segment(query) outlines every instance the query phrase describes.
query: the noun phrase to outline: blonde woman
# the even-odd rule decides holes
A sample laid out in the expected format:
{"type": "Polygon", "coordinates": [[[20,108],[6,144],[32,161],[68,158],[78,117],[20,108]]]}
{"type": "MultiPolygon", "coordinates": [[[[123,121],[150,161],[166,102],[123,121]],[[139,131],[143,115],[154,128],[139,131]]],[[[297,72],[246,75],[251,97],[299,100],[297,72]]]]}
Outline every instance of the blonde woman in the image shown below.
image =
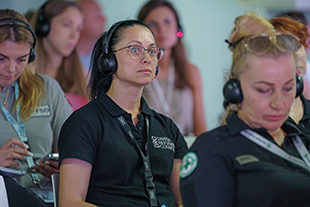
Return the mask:
{"type": "Polygon", "coordinates": [[[224,85],[224,95],[228,105],[226,125],[217,128],[198,137],[187,154],[183,159],[181,169],[181,190],[184,207],[194,206],[199,207],[205,206],[220,207],[236,206],[240,207],[259,206],[308,206],[310,202],[309,194],[310,190],[310,162],[303,158],[305,153],[309,157],[310,138],[283,126],[287,119],[293,102],[296,96],[302,93],[297,90],[296,65],[294,54],[299,48],[299,41],[294,35],[277,33],[270,22],[256,13],[247,13],[235,19],[235,27],[229,38],[228,42],[233,54],[233,58],[231,70],[231,79],[224,85]],[[235,111],[230,110],[234,104],[235,111]]]}
{"type": "Polygon", "coordinates": [[[0,98],[1,102],[0,121],[0,166],[5,167],[13,167],[19,170],[24,170],[33,169],[32,173],[22,176],[17,179],[18,183],[25,187],[38,189],[51,187],[50,178],[51,174],[58,173],[58,161],[41,162],[40,160],[49,153],[54,152],[58,152],[58,139],[61,127],[66,118],[71,114],[72,110],[59,85],[55,80],[45,75],[39,75],[31,68],[29,63],[35,60],[35,53],[36,37],[34,33],[24,17],[20,14],[13,10],[5,9],[7,10],[0,10],[0,98]]]}

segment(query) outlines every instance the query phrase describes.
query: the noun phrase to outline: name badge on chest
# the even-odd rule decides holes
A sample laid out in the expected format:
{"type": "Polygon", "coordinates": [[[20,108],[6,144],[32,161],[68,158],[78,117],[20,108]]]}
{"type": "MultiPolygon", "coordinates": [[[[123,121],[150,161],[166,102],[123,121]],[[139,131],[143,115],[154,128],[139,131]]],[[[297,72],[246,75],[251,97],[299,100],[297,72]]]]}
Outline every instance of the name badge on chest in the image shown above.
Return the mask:
{"type": "Polygon", "coordinates": [[[39,105],[31,115],[31,117],[47,117],[51,116],[51,113],[49,105],[41,105],[40,107],[39,105]]]}

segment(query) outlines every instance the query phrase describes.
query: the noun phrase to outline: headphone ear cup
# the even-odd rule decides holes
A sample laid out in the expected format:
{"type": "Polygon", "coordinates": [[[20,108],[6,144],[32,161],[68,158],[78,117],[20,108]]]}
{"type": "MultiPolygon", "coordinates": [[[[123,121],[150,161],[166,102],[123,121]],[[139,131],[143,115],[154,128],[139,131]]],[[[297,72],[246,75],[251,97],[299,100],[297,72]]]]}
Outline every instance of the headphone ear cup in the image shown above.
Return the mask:
{"type": "Polygon", "coordinates": [[[243,98],[243,96],[241,88],[240,82],[238,79],[234,78],[226,82],[226,83],[223,88],[224,102],[225,103],[224,105],[228,106],[229,103],[236,104],[238,104],[242,102],[243,98]]]}
{"type": "Polygon", "coordinates": [[[304,85],[303,78],[300,76],[296,74],[296,94],[295,98],[296,98],[302,95],[303,89],[304,89],[304,85]]]}
{"type": "Polygon", "coordinates": [[[114,54],[113,53],[109,53],[107,54],[102,54],[98,59],[98,64],[99,70],[103,73],[110,75],[114,74],[116,72],[117,68],[117,60],[114,54]]]}
{"type": "Polygon", "coordinates": [[[35,28],[36,35],[43,38],[44,37],[48,36],[50,29],[50,25],[49,23],[45,21],[39,20],[36,25],[35,28]]]}
{"type": "Polygon", "coordinates": [[[40,8],[38,12],[38,16],[37,21],[35,27],[35,32],[38,37],[45,37],[49,34],[50,28],[50,24],[45,18],[44,13],[46,5],[50,2],[48,1],[46,1],[40,8]]]}
{"type": "Polygon", "coordinates": [[[36,56],[36,51],[33,47],[32,49],[31,47],[29,55],[28,63],[30,63],[34,61],[36,56]]]}

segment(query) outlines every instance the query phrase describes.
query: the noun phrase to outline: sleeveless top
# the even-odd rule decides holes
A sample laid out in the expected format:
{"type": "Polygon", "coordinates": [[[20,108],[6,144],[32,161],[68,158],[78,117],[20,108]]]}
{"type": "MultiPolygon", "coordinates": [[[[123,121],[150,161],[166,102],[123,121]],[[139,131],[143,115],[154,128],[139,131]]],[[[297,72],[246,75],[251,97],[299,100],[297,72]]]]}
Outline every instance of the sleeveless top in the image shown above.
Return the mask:
{"type": "MultiPolygon", "coordinates": [[[[192,90],[187,86],[182,89],[175,88],[174,83],[174,76],[172,79],[169,77],[170,80],[161,80],[155,79],[149,84],[145,86],[143,92],[143,96],[150,108],[171,118],[176,124],[180,130],[183,135],[187,135],[193,131],[193,99],[192,90]]],[[[174,72],[174,67],[169,67],[173,69],[174,72]]]]}

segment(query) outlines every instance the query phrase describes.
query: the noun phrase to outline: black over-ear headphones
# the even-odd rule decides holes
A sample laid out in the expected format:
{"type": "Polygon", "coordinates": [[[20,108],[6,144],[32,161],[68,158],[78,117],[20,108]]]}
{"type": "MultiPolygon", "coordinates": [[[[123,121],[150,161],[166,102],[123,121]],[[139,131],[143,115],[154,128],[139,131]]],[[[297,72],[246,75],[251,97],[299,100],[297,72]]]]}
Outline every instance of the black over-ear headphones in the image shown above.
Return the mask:
{"type": "Polygon", "coordinates": [[[47,36],[49,34],[50,28],[50,22],[46,20],[44,13],[46,5],[49,3],[49,0],[48,0],[41,6],[38,12],[38,16],[37,21],[35,27],[35,31],[37,36],[42,38],[47,36]]]}
{"type": "MultiPolygon", "coordinates": [[[[226,108],[230,103],[233,104],[239,104],[242,102],[243,98],[240,82],[238,79],[234,78],[233,78],[226,82],[226,83],[223,88],[224,102],[224,108],[226,108]]],[[[296,98],[302,95],[303,90],[304,86],[303,79],[302,77],[296,74],[296,98]]]]}
{"type": "Polygon", "coordinates": [[[0,20],[0,27],[6,27],[4,26],[11,27],[19,27],[27,29],[31,34],[33,38],[33,42],[32,47],[30,50],[29,56],[28,63],[33,62],[36,56],[35,45],[36,47],[36,37],[33,31],[30,26],[25,22],[21,20],[12,18],[5,18],[0,20]]]}
{"type": "MultiPolygon", "coordinates": [[[[100,56],[98,59],[98,64],[100,68],[99,69],[103,72],[109,75],[111,75],[115,73],[117,69],[118,63],[117,65],[117,60],[115,55],[113,52],[109,51],[110,43],[113,36],[117,29],[123,24],[127,22],[128,22],[128,20],[124,20],[117,23],[110,28],[107,33],[106,42],[105,40],[106,44],[104,46],[104,53],[100,55],[100,56]]],[[[155,73],[155,77],[156,77],[159,71],[158,67],[157,65],[155,73]]]]}

